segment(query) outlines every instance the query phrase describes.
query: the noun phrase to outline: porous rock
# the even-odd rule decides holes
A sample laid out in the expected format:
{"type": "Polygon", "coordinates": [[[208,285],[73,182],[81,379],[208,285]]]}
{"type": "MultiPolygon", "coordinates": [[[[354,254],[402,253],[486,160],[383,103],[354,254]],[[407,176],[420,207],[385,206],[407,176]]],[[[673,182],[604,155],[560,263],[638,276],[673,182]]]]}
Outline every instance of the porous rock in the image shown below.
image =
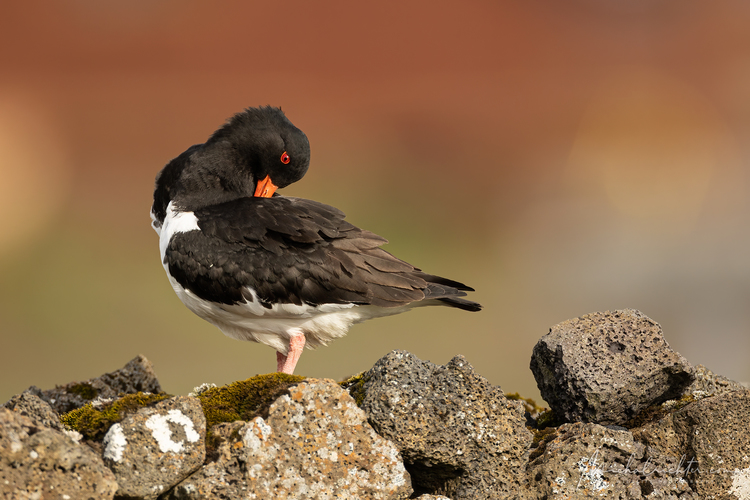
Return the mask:
{"type": "Polygon", "coordinates": [[[719,394],[737,391],[748,391],[750,389],[741,383],[737,382],[715,373],[703,365],[697,365],[695,368],[695,379],[691,385],[685,390],[685,395],[691,395],[698,399],[719,394]]]}
{"type": "Polygon", "coordinates": [[[618,499],[641,498],[699,498],[690,488],[685,478],[685,470],[678,457],[661,454],[636,441],[631,433],[623,428],[610,428],[591,423],[562,424],[554,431],[547,433],[532,452],[528,469],[529,483],[525,499],[570,498],[613,498],[618,499]]]}
{"type": "Polygon", "coordinates": [[[683,457],[685,476],[695,492],[702,498],[750,498],[750,391],[739,390],[706,398],[687,405],[656,422],[648,424],[634,431],[635,437],[665,456],[683,457]]]}
{"type": "Polygon", "coordinates": [[[531,433],[526,429],[524,413],[520,402],[506,399],[501,389],[474,372],[473,366],[462,356],[456,356],[444,367],[420,360],[407,351],[393,351],[381,359],[349,389],[359,400],[370,422],[380,435],[392,441],[400,450],[416,491],[420,493],[443,494],[455,500],[472,499],[509,498],[517,494],[523,484],[531,433]]]}
{"type": "Polygon", "coordinates": [[[53,410],[49,404],[31,392],[26,391],[22,393],[14,396],[2,406],[14,412],[29,418],[39,427],[47,427],[58,430],[63,430],[60,421],[60,416],[53,410]]]}
{"type": "Polygon", "coordinates": [[[100,457],[89,448],[79,444],[63,432],[39,425],[29,418],[5,408],[0,408],[0,498],[15,500],[38,498],[83,499],[90,498],[100,500],[113,499],[117,486],[114,475],[103,463],[100,457]]]}
{"type": "Polygon", "coordinates": [[[153,406],[143,408],[125,417],[122,421],[111,426],[103,440],[103,457],[106,464],[114,473],[119,485],[118,496],[148,500],[153,500],[187,477],[201,466],[205,458],[205,418],[200,403],[196,398],[185,396],[165,400],[153,406]]]}
{"type": "Polygon", "coordinates": [[[97,398],[116,398],[121,394],[133,394],[139,392],[161,393],[161,388],[150,361],[141,355],[139,355],[120,369],[83,382],[72,382],[63,386],[58,386],[53,389],[43,390],[33,386],[26,391],[38,396],[49,404],[57,413],[62,414],[81,407],[97,398]]]}
{"type": "Polygon", "coordinates": [[[622,425],[649,406],[678,397],[694,380],[693,368],[681,355],[671,349],[664,338],[660,325],[637,310],[628,309],[619,311],[594,313],[555,325],[534,347],[531,363],[531,368],[542,396],[560,420],[571,422],[578,421],[622,425]]]}
{"type": "Polygon", "coordinates": [[[336,498],[359,499],[406,499],[412,491],[410,480],[395,446],[375,433],[366,421],[366,417],[346,391],[330,380],[306,379],[271,404],[267,418],[257,417],[248,422],[239,421],[213,426],[212,433],[218,445],[214,460],[177,486],[168,497],[172,500],[208,498],[217,499],[253,498],[296,499],[336,498]]]}

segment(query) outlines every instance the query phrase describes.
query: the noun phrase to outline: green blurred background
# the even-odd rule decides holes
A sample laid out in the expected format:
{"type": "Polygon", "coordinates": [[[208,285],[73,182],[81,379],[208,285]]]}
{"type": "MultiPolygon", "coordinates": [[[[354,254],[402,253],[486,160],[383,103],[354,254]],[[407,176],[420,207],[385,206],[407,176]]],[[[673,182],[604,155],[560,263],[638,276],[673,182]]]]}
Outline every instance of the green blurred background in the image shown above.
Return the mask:
{"type": "Polygon", "coordinates": [[[173,294],[159,261],[158,242],[148,219],[155,176],[165,163],[191,145],[205,140],[226,118],[248,106],[278,104],[311,139],[312,163],[306,178],[281,193],[315,199],[342,208],[352,222],[391,239],[386,249],[426,270],[471,284],[485,310],[475,315],[446,308],[424,309],[355,326],[347,337],[301,357],[298,374],[338,379],[366,369],[392,349],[405,349],[441,365],[460,352],[479,372],[508,392],[539,396],[528,366],[533,345],[555,323],[594,311],[633,307],[662,324],[669,344],[689,359],[736,380],[750,381],[750,283],[748,182],[750,148],[750,2],[703,2],[695,0],[383,2],[200,2],[185,0],[53,0],[4,3],[0,24],[0,403],[33,384],[45,388],[114,371],[140,352],[151,360],[166,392],[184,394],[203,381],[221,384],[274,370],[276,357],[269,347],[231,340],[189,312],[173,294]]]}

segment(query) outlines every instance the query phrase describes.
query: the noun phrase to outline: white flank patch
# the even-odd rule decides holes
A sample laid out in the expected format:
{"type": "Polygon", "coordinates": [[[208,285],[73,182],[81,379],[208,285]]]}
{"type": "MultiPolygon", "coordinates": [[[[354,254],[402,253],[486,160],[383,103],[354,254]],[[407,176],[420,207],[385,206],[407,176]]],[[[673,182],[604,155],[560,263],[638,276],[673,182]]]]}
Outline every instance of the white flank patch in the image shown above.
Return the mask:
{"type": "Polygon", "coordinates": [[[163,264],[167,247],[174,234],[184,232],[199,230],[198,221],[193,212],[179,212],[174,209],[172,202],[170,202],[167,208],[165,219],[160,231],[157,231],[160,237],[160,253],[163,264]]]}
{"type": "Polygon", "coordinates": [[[112,425],[102,441],[105,446],[103,454],[104,458],[118,462],[122,459],[124,450],[127,445],[127,441],[123,431],[122,427],[118,422],[117,424],[112,425]]]}
{"type": "Polygon", "coordinates": [[[183,451],[183,441],[179,442],[172,440],[172,433],[168,424],[170,422],[183,426],[188,442],[196,442],[201,437],[195,430],[193,422],[179,410],[174,409],[168,411],[167,415],[153,415],[145,423],[146,427],[152,431],[152,435],[157,442],[162,453],[171,452],[177,453],[183,451]]]}

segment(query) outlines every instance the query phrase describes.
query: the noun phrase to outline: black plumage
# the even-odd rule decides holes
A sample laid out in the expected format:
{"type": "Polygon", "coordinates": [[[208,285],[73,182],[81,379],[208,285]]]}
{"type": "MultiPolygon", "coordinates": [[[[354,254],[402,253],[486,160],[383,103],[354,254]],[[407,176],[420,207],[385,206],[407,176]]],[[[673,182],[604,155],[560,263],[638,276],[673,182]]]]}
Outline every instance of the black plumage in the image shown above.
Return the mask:
{"type": "Polygon", "coordinates": [[[224,304],[242,303],[248,300],[242,289],[251,287],[262,304],[288,303],[317,305],[350,303],[383,307],[399,307],[429,297],[466,310],[479,310],[479,304],[456,299],[472,289],[460,283],[427,274],[380,248],[387,240],[368,231],[363,231],[344,220],[344,214],[335,208],[309,200],[279,196],[271,198],[242,198],[194,211],[201,231],[179,233],[172,238],[166,251],[166,261],[170,274],[184,287],[202,299],[224,304]]]}

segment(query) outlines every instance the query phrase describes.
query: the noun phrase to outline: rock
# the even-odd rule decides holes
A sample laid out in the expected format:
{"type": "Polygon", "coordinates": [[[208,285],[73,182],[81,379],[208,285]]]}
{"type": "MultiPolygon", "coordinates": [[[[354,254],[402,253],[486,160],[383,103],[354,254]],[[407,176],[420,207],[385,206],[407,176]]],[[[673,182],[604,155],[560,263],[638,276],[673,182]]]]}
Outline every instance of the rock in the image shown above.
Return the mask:
{"type": "Polygon", "coordinates": [[[690,468],[686,477],[695,492],[702,498],[750,498],[750,412],[750,392],[743,390],[716,395],[687,405],[655,423],[647,424],[640,429],[634,430],[634,436],[662,454],[673,457],[684,457],[690,468]]]}
{"type": "Polygon", "coordinates": [[[6,408],[31,419],[37,427],[47,427],[58,430],[62,430],[58,414],[52,409],[50,405],[32,392],[26,391],[11,398],[4,406],[6,408]]]}
{"type": "Polygon", "coordinates": [[[213,439],[218,441],[215,461],[207,463],[202,469],[178,485],[167,498],[174,500],[207,498],[218,499],[253,498],[295,499],[332,498],[363,499],[407,499],[412,491],[409,475],[405,470],[397,449],[374,432],[352,398],[334,382],[329,380],[307,379],[292,388],[270,405],[267,418],[257,417],[249,422],[238,421],[216,425],[212,428],[213,439]]]}
{"type": "Polygon", "coordinates": [[[534,346],[531,368],[542,396],[560,420],[571,422],[578,421],[622,425],[649,406],[680,396],[694,379],[693,368],[681,355],[670,348],[663,336],[660,325],[638,311],[627,309],[621,311],[594,313],[556,325],[534,346]]]}
{"type": "Polygon", "coordinates": [[[128,363],[121,369],[84,382],[72,382],[64,386],[58,386],[53,389],[43,391],[35,387],[31,387],[28,391],[40,397],[49,404],[57,413],[62,414],[81,407],[97,398],[116,398],[121,394],[131,394],[139,392],[161,393],[161,388],[154,372],[152,364],[144,356],[139,355],[128,363]]]}
{"type": "Polygon", "coordinates": [[[350,388],[377,433],[392,441],[400,450],[416,492],[446,495],[455,500],[470,499],[509,498],[520,490],[532,435],[525,427],[524,411],[520,402],[507,400],[502,391],[477,374],[463,356],[456,356],[445,367],[421,360],[406,351],[393,351],[381,359],[350,388]]]}
{"type": "Polygon", "coordinates": [[[564,424],[546,434],[532,454],[528,469],[529,483],[525,499],[568,498],[572,499],[600,497],[625,499],[646,497],[651,498],[698,498],[691,490],[684,476],[684,469],[680,472],[680,458],[656,453],[635,440],[631,432],[617,428],[613,429],[591,423],[564,424]]]}
{"type": "Polygon", "coordinates": [[[6,408],[0,408],[0,497],[6,499],[58,498],[63,499],[112,499],[117,489],[117,484],[111,471],[105,467],[101,459],[88,447],[78,444],[64,433],[57,430],[40,426],[31,419],[6,408]]]}
{"type": "Polygon", "coordinates": [[[196,398],[186,396],[169,399],[139,410],[110,427],[103,440],[103,457],[106,464],[114,473],[119,485],[118,496],[148,500],[154,500],[202,466],[205,456],[205,420],[200,403],[196,398]]]}
{"type": "Polygon", "coordinates": [[[742,384],[717,374],[702,365],[695,366],[695,380],[683,393],[692,395],[698,399],[719,394],[736,391],[745,391],[750,390],[742,384]]]}

